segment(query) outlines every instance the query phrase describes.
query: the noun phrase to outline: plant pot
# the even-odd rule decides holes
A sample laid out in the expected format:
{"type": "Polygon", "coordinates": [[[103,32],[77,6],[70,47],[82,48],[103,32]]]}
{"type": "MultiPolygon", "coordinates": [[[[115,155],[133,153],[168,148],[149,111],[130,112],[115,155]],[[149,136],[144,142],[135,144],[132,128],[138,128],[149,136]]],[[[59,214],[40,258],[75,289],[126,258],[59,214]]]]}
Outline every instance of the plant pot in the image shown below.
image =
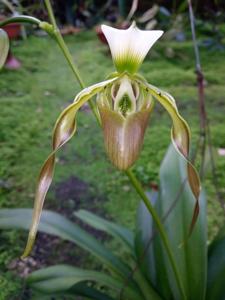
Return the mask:
{"type": "Polygon", "coordinates": [[[106,39],[102,31],[101,26],[97,26],[95,29],[97,35],[100,41],[105,44],[108,44],[106,39]]]}
{"type": "MultiPolygon", "coordinates": [[[[9,38],[12,39],[18,38],[20,34],[21,26],[20,24],[16,23],[11,23],[13,24],[9,24],[5,26],[4,25],[4,29],[8,35],[9,38]]],[[[6,18],[4,16],[0,16],[0,21],[2,21],[6,18]]]]}

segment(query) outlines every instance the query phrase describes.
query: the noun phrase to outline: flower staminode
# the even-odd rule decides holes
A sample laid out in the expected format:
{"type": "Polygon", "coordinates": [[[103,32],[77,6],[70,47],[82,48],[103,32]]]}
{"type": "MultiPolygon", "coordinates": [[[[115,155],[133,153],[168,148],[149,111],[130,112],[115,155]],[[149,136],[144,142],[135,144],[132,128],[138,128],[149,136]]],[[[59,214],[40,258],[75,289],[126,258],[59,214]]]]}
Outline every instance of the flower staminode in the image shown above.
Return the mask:
{"type": "Polygon", "coordinates": [[[177,108],[176,103],[172,96],[167,93],[148,83],[144,78],[137,74],[139,67],[150,49],[163,33],[161,30],[145,31],[138,29],[133,22],[129,29],[124,30],[116,29],[102,24],[102,29],[108,42],[116,69],[116,73],[111,74],[108,80],[93,85],[84,89],[75,97],[74,102],[65,109],[59,117],[55,125],[53,135],[53,149],[42,167],[38,181],[36,193],[32,223],[28,238],[27,245],[23,257],[27,256],[31,250],[34,242],[45,197],[51,183],[53,175],[55,160],[55,154],[63,145],[69,141],[76,131],[76,115],[79,109],[82,105],[96,95],[96,105],[101,121],[105,143],[106,151],[111,161],[118,169],[127,170],[138,158],[142,145],[146,128],[148,124],[150,114],[153,110],[154,102],[157,101],[164,107],[171,117],[173,125],[171,132],[171,139],[176,149],[184,158],[187,162],[187,174],[190,186],[197,201],[195,209],[194,222],[198,213],[198,200],[200,189],[199,179],[196,171],[188,159],[190,139],[190,133],[189,128],[186,122],[180,115],[177,108]]]}

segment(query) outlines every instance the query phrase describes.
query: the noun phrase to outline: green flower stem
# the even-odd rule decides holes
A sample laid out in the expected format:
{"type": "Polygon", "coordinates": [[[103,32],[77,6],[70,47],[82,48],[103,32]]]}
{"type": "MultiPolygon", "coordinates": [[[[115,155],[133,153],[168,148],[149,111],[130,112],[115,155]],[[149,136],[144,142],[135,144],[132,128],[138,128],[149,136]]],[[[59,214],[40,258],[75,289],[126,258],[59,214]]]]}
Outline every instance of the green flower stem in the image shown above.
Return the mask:
{"type": "MultiPolygon", "coordinates": [[[[85,88],[85,85],[82,79],[76,66],[73,61],[73,59],[70,52],[69,52],[68,48],[65,43],[64,40],[61,35],[60,31],[57,29],[55,30],[54,31],[54,36],[65,57],[73,72],[78,82],[82,89],[85,88]]],[[[96,106],[92,99],[90,100],[89,101],[89,105],[96,118],[98,123],[101,124],[100,118],[98,113],[97,112],[96,106]]]]}
{"type": "Polygon", "coordinates": [[[49,17],[52,24],[55,29],[56,29],[58,28],[56,22],[52,7],[50,1],[51,0],[45,0],[45,3],[49,17]]]}
{"type": "Polygon", "coordinates": [[[39,26],[41,22],[40,20],[34,17],[24,15],[20,15],[20,16],[10,18],[5,20],[1,22],[0,21],[0,26],[3,27],[6,25],[14,23],[28,23],[32,24],[37,25],[39,26]]]}
{"type": "Polygon", "coordinates": [[[144,202],[154,221],[156,225],[163,243],[166,251],[173,270],[177,283],[179,289],[183,299],[187,299],[186,298],[182,282],[180,278],[180,275],[176,265],[175,261],[166,233],[162,224],[157,214],[157,213],[145,193],[140,183],[135,176],[131,170],[127,170],[126,173],[135,189],[140,196],[144,202]]]}
{"type": "MultiPolygon", "coordinates": [[[[155,210],[151,204],[144,191],[140,183],[131,170],[128,170],[125,172],[128,177],[131,183],[144,202],[154,221],[157,227],[163,243],[169,259],[179,288],[181,294],[183,299],[186,299],[183,286],[180,277],[171,248],[170,247],[168,239],[166,233],[160,220],[155,210]]],[[[52,24],[54,28],[53,34],[68,63],[74,74],[81,88],[85,88],[85,85],[73,60],[68,48],[65,43],[63,38],[57,26],[51,4],[49,0],[45,0],[46,7],[52,24]]],[[[101,124],[99,115],[97,112],[96,107],[93,101],[89,101],[91,109],[95,116],[100,126],[101,124]]]]}
{"type": "MultiPolygon", "coordinates": [[[[73,73],[81,88],[84,89],[85,85],[80,75],[77,67],[74,62],[71,54],[57,26],[55,18],[50,1],[49,0],[45,0],[45,4],[49,15],[50,20],[53,26],[53,29],[52,34],[54,37],[59,46],[63,53],[73,73]]],[[[99,125],[101,124],[100,115],[99,117],[95,103],[91,100],[89,100],[89,105],[96,118],[99,125]]]]}

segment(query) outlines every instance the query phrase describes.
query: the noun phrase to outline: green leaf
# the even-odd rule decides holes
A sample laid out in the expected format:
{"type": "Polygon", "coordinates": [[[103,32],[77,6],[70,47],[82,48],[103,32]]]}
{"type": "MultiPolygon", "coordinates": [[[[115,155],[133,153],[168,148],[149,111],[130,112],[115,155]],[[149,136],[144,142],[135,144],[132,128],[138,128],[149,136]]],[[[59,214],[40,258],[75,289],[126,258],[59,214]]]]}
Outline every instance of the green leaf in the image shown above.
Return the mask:
{"type": "Polygon", "coordinates": [[[117,280],[106,274],[101,273],[96,271],[88,270],[81,269],[65,265],[58,265],[33,272],[28,278],[28,283],[34,288],[43,292],[48,293],[67,291],[71,288],[76,284],[83,282],[88,281],[96,282],[113,290],[119,295],[122,288],[124,288],[124,294],[125,298],[132,300],[142,300],[142,298],[138,292],[128,286],[124,287],[124,283],[117,280]]]}
{"type": "Polygon", "coordinates": [[[0,28],[0,71],[3,66],[4,66],[6,59],[8,55],[9,47],[9,40],[7,34],[4,30],[0,28]]]}
{"type": "MultiPolygon", "coordinates": [[[[131,270],[127,265],[114,255],[106,248],[92,236],[78,226],[57,213],[56,213],[47,210],[43,211],[39,227],[40,231],[50,234],[52,234],[64,239],[75,243],[92,254],[96,257],[112,270],[123,278],[127,278],[129,275],[131,270]]],[[[0,229],[9,229],[18,228],[28,230],[30,226],[32,213],[32,209],[0,209],[0,229]]]]}
{"type": "Polygon", "coordinates": [[[92,286],[88,286],[88,285],[84,283],[79,283],[81,284],[76,284],[69,292],[69,294],[81,296],[85,297],[92,300],[113,300],[113,298],[112,298],[106,294],[105,293],[105,292],[100,291],[96,288],[92,286]]]}
{"type": "MultiPolygon", "coordinates": [[[[160,171],[160,190],[159,199],[156,204],[156,208],[161,218],[165,218],[164,222],[166,230],[182,279],[186,294],[188,299],[205,299],[207,270],[207,231],[206,208],[206,200],[204,191],[201,192],[199,200],[200,212],[198,219],[190,237],[189,234],[190,224],[192,220],[193,211],[196,201],[188,182],[187,178],[188,176],[186,167],[186,163],[182,157],[178,155],[173,146],[171,145],[163,161],[160,171]]],[[[165,264],[165,273],[167,276],[172,293],[175,299],[179,295],[176,287],[175,280],[162,244],[158,237],[155,240],[155,253],[157,273],[159,274],[163,271],[157,266],[157,262],[162,261],[161,255],[157,256],[160,252],[158,249],[160,248],[165,264]]]]}
{"type": "MultiPolygon", "coordinates": [[[[137,217],[135,237],[135,248],[137,256],[139,259],[139,263],[143,272],[151,282],[154,282],[154,278],[152,276],[154,273],[154,258],[152,246],[153,236],[154,238],[153,227],[153,221],[150,215],[148,210],[146,209],[145,204],[141,201],[137,210],[137,217]]],[[[154,207],[158,197],[158,192],[152,191],[146,193],[154,207]]]]}
{"type": "MultiPolygon", "coordinates": [[[[133,251],[131,252],[134,252],[134,238],[132,232],[127,229],[112,222],[110,222],[91,213],[87,211],[81,210],[74,214],[84,221],[90,225],[100,230],[102,230],[121,240],[124,244],[130,248],[128,249],[133,251]]],[[[134,280],[140,288],[141,292],[142,290],[143,295],[149,295],[146,297],[151,297],[152,300],[159,300],[161,299],[149,283],[146,278],[140,271],[141,270],[137,269],[132,276],[134,280]]],[[[137,260],[133,264],[133,268],[135,269],[138,264],[137,260]]]]}
{"type": "Polygon", "coordinates": [[[71,288],[67,291],[60,292],[54,293],[49,293],[47,294],[43,292],[41,292],[37,290],[32,289],[32,300],[52,300],[52,299],[56,300],[67,299],[67,295],[69,299],[74,299],[74,296],[81,296],[86,298],[84,299],[97,300],[115,300],[109,296],[105,294],[105,292],[99,290],[93,286],[89,286],[91,285],[88,283],[82,282],[77,284],[76,284],[71,288]]]}
{"type": "Polygon", "coordinates": [[[32,296],[31,300],[53,300],[51,299],[58,300],[62,300],[55,297],[57,296],[53,294],[50,294],[46,295],[37,291],[32,291],[32,296]]]}
{"type": "Polygon", "coordinates": [[[132,232],[128,229],[113,222],[105,220],[105,219],[85,210],[78,210],[80,211],[74,213],[76,217],[77,217],[91,226],[97,229],[105,232],[109,234],[123,242],[125,246],[127,246],[129,249],[133,249],[134,243],[134,237],[132,232]]]}
{"type": "Polygon", "coordinates": [[[225,286],[224,282],[225,274],[225,239],[221,232],[219,237],[211,244],[209,248],[208,259],[208,269],[207,290],[207,295],[206,299],[209,300],[225,300],[225,286]]]}
{"type": "MultiPolygon", "coordinates": [[[[187,176],[186,162],[182,159],[171,145],[162,163],[160,170],[160,185],[159,196],[155,204],[155,208],[164,225],[181,277],[187,299],[205,299],[205,295],[207,270],[207,234],[206,211],[206,200],[203,191],[200,195],[200,214],[192,233],[189,237],[189,229],[192,218],[193,208],[195,205],[195,198],[188,183],[187,176]]],[[[162,243],[158,234],[154,238],[147,252],[148,259],[151,263],[151,267],[148,270],[150,279],[153,285],[165,299],[179,299],[179,293],[173,271],[162,243]]],[[[152,221],[150,216],[146,213],[144,216],[146,222],[139,223],[139,227],[143,230],[149,231],[149,237],[146,233],[144,247],[151,237],[154,230],[157,234],[157,231],[154,225],[152,229],[152,221]],[[148,224],[146,229],[143,224],[148,224]]]]}
{"type": "MultiPolygon", "coordinates": [[[[145,204],[141,201],[138,208],[137,213],[136,238],[135,237],[136,253],[139,259],[140,265],[142,271],[149,280],[152,286],[157,290],[160,295],[166,295],[167,299],[172,299],[172,295],[170,289],[165,268],[163,261],[158,260],[158,269],[161,269],[161,273],[160,273],[162,285],[160,288],[157,284],[156,279],[155,257],[154,253],[153,242],[157,233],[154,229],[152,217],[150,216],[149,212],[146,208],[145,204]],[[163,277],[166,280],[162,280],[163,277]]],[[[152,205],[154,206],[159,197],[158,191],[153,191],[145,193],[147,194],[152,205]]],[[[157,249],[157,251],[161,251],[161,249],[157,249]]],[[[159,252],[157,256],[160,256],[159,252]]]]}

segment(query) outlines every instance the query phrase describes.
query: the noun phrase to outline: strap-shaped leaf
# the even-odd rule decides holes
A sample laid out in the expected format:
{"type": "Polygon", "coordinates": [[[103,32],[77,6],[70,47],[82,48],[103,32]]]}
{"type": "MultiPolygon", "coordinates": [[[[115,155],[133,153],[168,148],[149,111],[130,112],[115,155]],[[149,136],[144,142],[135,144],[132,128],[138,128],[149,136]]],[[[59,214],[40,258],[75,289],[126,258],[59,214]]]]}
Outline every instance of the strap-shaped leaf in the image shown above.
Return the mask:
{"type": "MultiPolygon", "coordinates": [[[[170,241],[170,244],[178,265],[181,278],[186,293],[187,299],[205,299],[206,280],[207,268],[207,232],[206,209],[206,199],[204,191],[202,189],[199,197],[200,213],[191,235],[187,240],[187,236],[190,231],[190,220],[193,216],[193,211],[196,200],[188,183],[187,185],[187,176],[186,163],[171,144],[162,163],[160,170],[160,189],[159,198],[155,207],[158,214],[164,221],[167,235],[170,241]],[[186,241],[181,245],[182,241],[186,241]]],[[[172,294],[175,300],[180,293],[176,287],[176,282],[162,244],[158,236],[154,241],[155,265],[158,273],[157,278],[159,288],[163,282],[168,280],[172,294]]]]}
{"type": "MultiPolygon", "coordinates": [[[[116,238],[120,239],[126,247],[128,247],[129,252],[135,256],[134,249],[134,237],[131,231],[126,228],[118,225],[112,222],[110,222],[91,213],[87,211],[83,210],[76,212],[75,215],[90,225],[98,229],[102,230],[115,237],[116,238]]],[[[148,295],[147,298],[154,300],[159,300],[161,299],[149,282],[146,279],[146,278],[139,269],[139,267],[133,272],[132,277],[136,282],[145,296],[148,295]]],[[[135,261],[133,268],[134,268],[135,264],[137,267],[137,262],[135,261]]]]}
{"type": "Polygon", "coordinates": [[[8,54],[9,48],[9,40],[6,32],[2,29],[0,29],[0,70],[4,65],[8,54]]]}
{"type": "Polygon", "coordinates": [[[63,145],[69,141],[74,134],[76,130],[76,122],[75,117],[78,110],[82,105],[92,97],[99,92],[106,86],[118,78],[114,78],[91,86],[81,91],[76,97],[73,103],[70,105],[62,112],[57,121],[54,128],[53,135],[52,146],[53,150],[44,163],[40,172],[37,185],[35,198],[34,205],[34,209],[32,221],[27,243],[25,250],[22,256],[24,258],[29,255],[35,240],[41,213],[46,195],[52,181],[54,170],[55,158],[55,154],[63,145]]]}
{"type": "Polygon", "coordinates": [[[109,221],[90,212],[85,210],[80,210],[76,212],[75,213],[76,218],[77,217],[91,226],[92,226],[97,229],[104,231],[109,234],[116,238],[117,238],[122,241],[125,246],[129,248],[129,250],[133,249],[134,243],[134,236],[132,232],[127,228],[110,221],[109,221]]]}
{"type": "MultiPolygon", "coordinates": [[[[124,280],[129,276],[131,271],[130,267],[117,257],[108,249],[94,237],[81,228],[76,224],[67,219],[61,215],[57,213],[51,211],[43,210],[40,220],[39,230],[44,233],[51,234],[74,243],[94,256],[99,260],[111,270],[124,280]]],[[[20,229],[29,230],[31,222],[32,216],[32,209],[0,209],[0,229],[20,229]]]]}
{"type": "MultiPolygon", "coordinates": [[[[71,295],[81,296],[91,300],[114,300],[113,298],[106,294],[108,292],[106,291],[101,291],[97,289],[97,288],[93,286],[89,286],[88,283],[82,283],[84,282],[77,284],[68,291],[68,294],[71,295]]],[[[65,297],[65,293],[64,291],[64,295],[65,297]]]]}
{"type": "MultiPolygon", "coordinates": [[[[137,215],[135,231],[135,249],[138,260],[142,271],[146,276],[149,280],[155,284],[153,276],[154,272],[154,257],[152,248],[152,244],[154,237],[154,233],[153,226],[154,222],[145,205],[141,200],[137,210],[137,215]]],[[[148,195],[150,203],[154,206],[158,199],[158,191],[151,190],[145,194],[148,195]]]]}
{"type": "Polygon", "coordinates": [[[47,294],[33,289],[32,292],[32,300],[40,300],[65,299],[78,299],[78,296],[83,298],[79,298],[79,299],[92,300],[116,300],[106,294],[107,291],[101,291],[96,287],[92,286],[91,287],[89,282],[80,282],[82,283],[75,284],[70,290],[61,292],[53,293],[49,293],[47,294]]]}
{"type": "MultiPolygon", "coordinates": [[[[95,271],[90,270],[86,270],[73,267],[66,265],[55,265],[57,266],[50,267],[34,272],[28,277],[28,281],[32,287],[46,293],[58,292],[65,291],[71,288],[76,284],[81,282],[90,281],[97,282],[102,285],[108,287],[114,291],[119,294],[122,288],[124,283],[106,274],[95,271]]],[[[124,290],[124,295],[126,299],[135,300],[141,300],[142,296],[139,294],[138,290],[134,289],[127,285],[124,290]]]]}
{"type": "Polygon", "coordinates": [[[196,222],[199,212],[199,196],[201,187],[199,177],[197,172],[195,168],[192,164],[189,159],[190,135],[190,130],[188,125],[186,122],[181,116],[178,111],[174,98],[168,93],[161,90],[154,86],[147,83],[142,83],[142,84],[150,94],[158,100],[163,107],[167,110],[171,117],[173,124],[171,132],[171,139],[175,148],[178,152],[185,159],[187,163],[188,179],[192,192],[195,196],[196,202],[193,215],[189,233],[191,233],[196,222]]]}

